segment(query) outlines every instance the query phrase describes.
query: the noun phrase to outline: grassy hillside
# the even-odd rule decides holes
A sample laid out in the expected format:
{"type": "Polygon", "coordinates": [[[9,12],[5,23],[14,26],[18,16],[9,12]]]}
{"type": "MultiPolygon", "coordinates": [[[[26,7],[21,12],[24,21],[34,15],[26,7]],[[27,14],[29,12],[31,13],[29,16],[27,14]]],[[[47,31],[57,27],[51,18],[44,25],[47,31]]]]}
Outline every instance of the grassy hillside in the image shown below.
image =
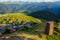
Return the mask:
{"type": "Polygon", "coordinates": [[[22,13],[10,13],[12,14],[8,13],[10,14],[0,14],[0,23],[8,22],[9,18],[11,22],[15,22],[16,21],[20,22],[24,21],[29,22],[40,22],[42,21],[38,19],[30,16],[28,16],[22,13]]]}
{"type": "MultiPolygon", "coordinates": [[[[20,36],[20,33],[21,35],[26,37],[27,36],[28,37],[28,36],[31,36],[34,35],[33,38],[35,38],[36,37],[35,35],[37,35],[37,39],[36,40],[38,39],[38,40],[40,40],[40,36],[42,36],[42,38],[41,39],[45,40],[46,39],[46,40],[59,40],[60,39],[60,33],[59,32],[55,31],[55,29],[54,29],[54,34],[50,36],[43,34],[45,30],[46,23],[44,22],[41,23],[41,19],[38,19],[33,17],[31,17],[33,15],[29,16],[21,12],[21,13],[8,13],[8,14],[0,14],[0,24],[4,24],[5,23],[5,24],[8,23],[8,21],[13,23],[17,23],[17,21],[21,23],[22,21],[25,21],[25,22],[32,22],[33,23],[33,22],[36,22],[41,24],[32,24],[32,28],[31,29],[26,29],[26,28],[21,29],[23,29],[17,32],[16,32],[18,36],[20,36]],[[9,21],[9,19],[11,20],[9,21]],[[23,35],[21,33],[23,33],[23,35]],[[42,35],[39,35],[42,34],[42,35]],[[35,37],[34,36],[35,36],[35,37]]],[[[47,12],[45,16],[46,17],[46,15],[48,15],[47,12]]],[[[36,15],[34,14],[36,16],[38,17],[39,15],[36,15]]],[[[40,15],[41,18],[41,15],[40,15]]],[[[42,20],[45,21],[45,20],[42,20]]],[[[37,14],[37,13],[36,13],[37,14]]],[[[40,13],[39,13],[40,14],[40,13]]],[[[14,33],[15,34],[15,33],[14,33]]]]}

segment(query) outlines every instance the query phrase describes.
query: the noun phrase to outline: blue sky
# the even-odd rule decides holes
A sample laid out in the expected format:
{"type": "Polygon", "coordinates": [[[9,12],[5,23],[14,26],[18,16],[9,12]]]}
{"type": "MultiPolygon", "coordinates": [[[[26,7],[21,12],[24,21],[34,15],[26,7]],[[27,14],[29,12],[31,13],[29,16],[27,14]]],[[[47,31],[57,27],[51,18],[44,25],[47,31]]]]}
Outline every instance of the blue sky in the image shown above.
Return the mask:
{"type": "Polygon", "coordinates": [[[7,1],[14,1],[12,2],[17,1],[21,1],[32,2],[44,2],[42,1],[47,2],[51,2],[60,1],[60,0],[0,0],[0,2],[7,1]]]}

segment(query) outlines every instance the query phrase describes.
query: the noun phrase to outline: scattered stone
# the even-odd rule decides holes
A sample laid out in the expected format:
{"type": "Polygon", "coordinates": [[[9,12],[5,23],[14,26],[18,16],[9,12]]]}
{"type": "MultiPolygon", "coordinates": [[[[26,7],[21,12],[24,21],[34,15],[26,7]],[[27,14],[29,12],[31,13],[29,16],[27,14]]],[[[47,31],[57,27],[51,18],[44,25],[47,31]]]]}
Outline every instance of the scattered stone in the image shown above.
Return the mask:
{"type": "Polygon", "coordinates": [[[15,29],[11,29],[10,32],[11,33],[15,32],[15,29]]]}
{"type": "Polygon", "coordinates": [[[0,36],[1,38],[2,34],[0,31],[0,36]]]}
{"type": "Polygon", "coordinates": [[[24,40],[24,38],[19,36],[14,36],[9,39],[11,40],[24,40]]]}
{"type": "Polygon", "coordinates": [[[26,26],[29,28],[33,27],[28,23],[26,26]]]}

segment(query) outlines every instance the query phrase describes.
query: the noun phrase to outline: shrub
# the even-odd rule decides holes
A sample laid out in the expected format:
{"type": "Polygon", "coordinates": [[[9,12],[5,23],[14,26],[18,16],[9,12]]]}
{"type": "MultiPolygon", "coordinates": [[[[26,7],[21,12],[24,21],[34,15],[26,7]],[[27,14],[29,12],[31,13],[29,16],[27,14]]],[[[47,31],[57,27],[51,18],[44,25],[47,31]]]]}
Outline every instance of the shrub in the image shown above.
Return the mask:
{"type": "Polygon", "coordinates": [[[3,33],[6,34],[10,34],[10,30],[12,30],[10,28],[6,28],[5,32],[3,33]]]}

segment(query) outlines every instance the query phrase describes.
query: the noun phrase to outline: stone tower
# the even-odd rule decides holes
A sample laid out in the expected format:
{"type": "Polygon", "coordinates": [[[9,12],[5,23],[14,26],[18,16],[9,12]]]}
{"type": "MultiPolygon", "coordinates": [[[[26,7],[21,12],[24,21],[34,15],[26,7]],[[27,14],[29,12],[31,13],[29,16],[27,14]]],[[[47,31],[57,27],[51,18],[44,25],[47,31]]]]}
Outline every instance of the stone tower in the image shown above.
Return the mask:
{"type": "Polygon", "coordinates": [[[47,22],[45,30],[45,34],[50,35],[54,34],[53,33],[54,27],[54,22],[52,21],[48,21],[50,22],[47,22]]]}

